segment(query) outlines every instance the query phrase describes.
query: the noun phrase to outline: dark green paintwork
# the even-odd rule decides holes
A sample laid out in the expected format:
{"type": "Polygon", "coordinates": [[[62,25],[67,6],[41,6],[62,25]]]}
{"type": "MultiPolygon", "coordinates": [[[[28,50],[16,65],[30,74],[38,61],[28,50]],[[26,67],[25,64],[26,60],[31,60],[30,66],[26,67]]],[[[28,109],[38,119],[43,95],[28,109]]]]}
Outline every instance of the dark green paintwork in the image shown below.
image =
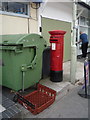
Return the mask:
{"type": "MultiPolygon", "coordinates": [[[[0,55],[2,52],[2,58],[0,58],[2,61],[2,65],[0,67],[0,72],[2,68],[2,85],[17,91],[21,89],[22,89],[22,66],[25,66],[25,76],[24,87],[25,89],[33,85],[38,82],[41,78],[42,70],[42,54],[46,44],[46,42],[40,35],[34,34],[27,34],[25,35],[3,35],[2,38],[3,43],[2,41],[3,47],[1,48],[0,46],[0,55]],[[29,66],[33,66],[31,67],[29,69],[29,66]],[[37,57],[36,59],[35,56],[37,57]],[[33,60],[33,65],[32,63],[33,60]],[[34,61],[34,57],[35,59],[34,61]]],[[[1,42],[1,38],[0,40],[1,42]]],[[[1,81],[0,83],[1,85],[1,81]]]]}

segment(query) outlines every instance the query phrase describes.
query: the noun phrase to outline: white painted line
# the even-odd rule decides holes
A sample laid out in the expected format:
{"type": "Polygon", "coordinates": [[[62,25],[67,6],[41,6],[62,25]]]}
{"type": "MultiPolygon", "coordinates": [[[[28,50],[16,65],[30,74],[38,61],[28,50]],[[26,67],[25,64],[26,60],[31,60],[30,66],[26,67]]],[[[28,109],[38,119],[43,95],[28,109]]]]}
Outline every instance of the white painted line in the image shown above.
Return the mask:
{"type": "Polygon", "coordinates": [[[0,103],[0,113],[6,110],[0,103]]]}

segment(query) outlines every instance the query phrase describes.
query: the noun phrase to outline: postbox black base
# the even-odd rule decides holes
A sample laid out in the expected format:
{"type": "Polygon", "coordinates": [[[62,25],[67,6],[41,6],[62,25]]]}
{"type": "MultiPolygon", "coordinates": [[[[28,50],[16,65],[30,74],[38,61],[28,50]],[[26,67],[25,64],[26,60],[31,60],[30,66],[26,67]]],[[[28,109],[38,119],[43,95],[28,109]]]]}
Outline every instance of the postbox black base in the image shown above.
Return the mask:
{"type": "Polygon", "coordinates": [[[53,82],[61,82],[63,79],[63,71],[50,71],[50,80],[53,82]]]}

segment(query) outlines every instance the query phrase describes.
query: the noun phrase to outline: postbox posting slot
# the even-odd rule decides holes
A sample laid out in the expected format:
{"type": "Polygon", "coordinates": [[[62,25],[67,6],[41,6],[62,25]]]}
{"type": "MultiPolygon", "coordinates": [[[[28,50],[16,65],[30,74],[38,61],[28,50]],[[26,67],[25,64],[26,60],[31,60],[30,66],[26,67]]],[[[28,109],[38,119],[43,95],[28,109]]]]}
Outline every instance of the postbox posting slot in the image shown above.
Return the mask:
{"type": "Polygon", "coordinates": [[[55,39],[51,39],[53,40],[49,40],[52,41],[59,41],[55,39]]]}

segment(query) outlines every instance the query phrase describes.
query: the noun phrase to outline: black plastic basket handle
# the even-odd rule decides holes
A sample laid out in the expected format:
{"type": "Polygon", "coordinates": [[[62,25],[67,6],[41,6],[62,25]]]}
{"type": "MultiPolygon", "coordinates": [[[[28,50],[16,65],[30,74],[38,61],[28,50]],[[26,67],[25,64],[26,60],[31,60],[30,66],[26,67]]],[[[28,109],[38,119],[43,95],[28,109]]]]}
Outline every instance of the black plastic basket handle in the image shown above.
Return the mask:
{"type": "Polygon", "coordinates": [[[18,99],[24,103],[28,106],[29,106],[33,109],[35,109],[35,105],[34,105],[30,102],[24,98],[24,97],[19,94],[16,95],[18,95],[18,99]]]}

